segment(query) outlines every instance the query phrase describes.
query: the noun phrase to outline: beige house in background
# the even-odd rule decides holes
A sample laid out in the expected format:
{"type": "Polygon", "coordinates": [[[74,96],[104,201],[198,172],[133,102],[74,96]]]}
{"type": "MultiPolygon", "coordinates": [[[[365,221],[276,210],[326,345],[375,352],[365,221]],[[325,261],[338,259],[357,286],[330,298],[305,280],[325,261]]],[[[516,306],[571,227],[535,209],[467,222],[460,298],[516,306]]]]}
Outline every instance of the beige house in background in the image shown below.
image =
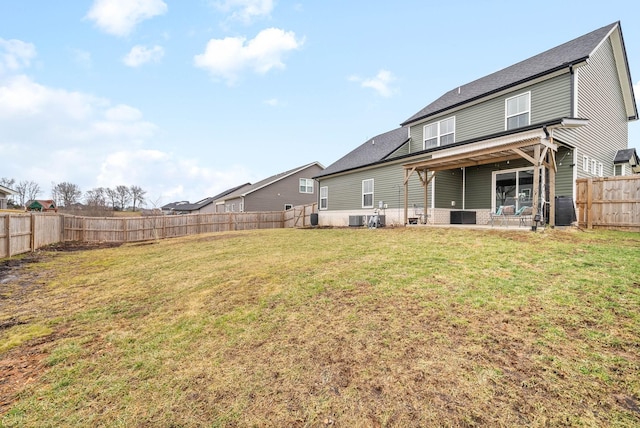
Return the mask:
{"type": "Polygon", "coordinates": [[[0,209],[7,209],[7,205],[8,197],[14,195],[18,194],[17,193],[16,191],[4,186],[0,185],[0,209]]]}

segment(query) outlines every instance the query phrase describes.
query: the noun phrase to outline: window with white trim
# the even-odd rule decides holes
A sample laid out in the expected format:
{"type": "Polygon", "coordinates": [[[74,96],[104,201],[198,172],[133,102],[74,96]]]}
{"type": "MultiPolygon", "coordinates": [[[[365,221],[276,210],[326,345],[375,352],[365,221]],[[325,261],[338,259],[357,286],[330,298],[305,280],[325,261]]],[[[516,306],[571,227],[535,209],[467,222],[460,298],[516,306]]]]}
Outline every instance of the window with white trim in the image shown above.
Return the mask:
{"type": "Polygon", "coordinates": [[[528,92],[509,98],[505,99],[505,129],[508,130],[530,125],[530,92],[528,92]]]}
{"type": "Polygon", "coordinates": [[[592,159],[591,162],[591,174],[596,175],[597,173],[597,161],[594,159],[592,159]]]}
{"type": "Polygon", "coordinates": [[[319,208],[322,210],[328,209],[328,186],[322,186],[324,187],[320,187],[320,204],[319,208]]]}
{"type": "Polygon", "coordinates": [[[374,179],[367,179],[362,181],[362,208],[373,208],[374,184],[374,179]]]}
{"type": "Polygon", "coordinates": [[[604,164],[600,163],[598,165],[598,174],[601,178],[602,177],[604,176],[604,172],[603,165],[604,164]]]}
{"type": "Polygon", "coordinates": [[[588,172],[589,170],[589,159],[587,155],[583,156],[583,171],[588,172]]]}
{"type": "Polygon", "coordinates": [[[300,178],[299,183],[299,192],[302,193],[313,194],[314,192],[314,184],[312,179],[300,178]]]}
{"type": "Polygon", "coordinates": [[[444,145],[455,143],[455,116],[427,125],[425,125],[423,130],[424,134],[424,140],[423,149],[427,149],[444,145]]]}
{"type": "Polygon", "coordinates": [[[625,174],[624,164],[614,164],[614,166],[613,170],[614,176],[624,176],[625,174]]]}

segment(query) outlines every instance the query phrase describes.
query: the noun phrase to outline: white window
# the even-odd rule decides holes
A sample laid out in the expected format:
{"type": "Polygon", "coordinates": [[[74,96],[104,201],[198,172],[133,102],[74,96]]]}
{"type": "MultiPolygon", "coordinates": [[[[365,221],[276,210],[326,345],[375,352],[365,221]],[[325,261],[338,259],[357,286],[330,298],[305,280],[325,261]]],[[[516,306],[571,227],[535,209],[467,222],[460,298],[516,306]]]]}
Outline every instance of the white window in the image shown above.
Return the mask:
{"type": "Polygon", "coordinates": [[[614,176],[623,176],[625,173],[624,165],[622,164],[614,164],[614,176]]]}
{"type": "Polygon", "coordinates": [[[530,125],[530,92],[526,93],[522,94],[506,99],[505,104],[505,128],[508,130],[530,125]]]}
{"type": "Polygon", "coordinates": [[[604,172],[603,165],[604,164],[600,163],[598,165],[598,174],[601,178],[602,177],[604,176],[604,172]]]}
{"type": "Polygon", "coordinates": [[[588,172],[589,170],[589,160],[588,156],[583,156],[583,171],[588,172]]]}
{"type": "Polygon", "coordinates": [[[424,126],[424,145],[423,149],[427,149],[444,145],[455,143],[455,116],[447,119],[424,126]]]}
{"type": "Polygon", "coordinates": [[[302,193],[313,194],[314,192],[314,183],[312,179],[301,178],[299,181],[299,192],[302,193]]]}
{"type": "Polygon", "coordinates": [[[322,210],[328,209],[328,186],[322,186],[324,187],[320,187],[320,207],[318,207],[322,210]]]}
{"type": "Polygon", "coordinates": [[[598,174],[597,173],[597,161],[594,159],[592,159],[591,162],[591,173],[594,175],[598,174]]]}
{"type": "Polygon", "coordinates": [[[374,184],[374,179],[368,179],[362,181],[362,208],[373,208],[374,184]]]}

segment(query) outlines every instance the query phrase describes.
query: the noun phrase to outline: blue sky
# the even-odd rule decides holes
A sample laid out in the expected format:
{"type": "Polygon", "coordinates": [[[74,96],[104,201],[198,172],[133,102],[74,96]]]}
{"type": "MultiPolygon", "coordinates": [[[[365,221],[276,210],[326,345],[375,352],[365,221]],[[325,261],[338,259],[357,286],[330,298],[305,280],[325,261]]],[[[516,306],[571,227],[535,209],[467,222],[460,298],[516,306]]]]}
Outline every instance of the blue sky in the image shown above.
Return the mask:
{"type": "MultiPolygon", "coordinates": [[[[50,197],[52,183],[72,182],[85,191],[93,188],[137,185],[146,190],[150,207],[178,200],[196,201],[245,182],[251,182],[317,160],[326,167],[369,138],[392,129],[445,92],[620,19],[635,91],[640,94],[640,17],[631,1],[585,2],[580,3],[541,1],[523,4],[503,1],[465,1],[451,2],[399,1],[169,0],[73,0],[58,2],[40,0],[0,1],[0,177],[38,182],[44,197],[50,197]]],[[[640,123],[630,124],[630,146],[640,149],[640,123]]]]}

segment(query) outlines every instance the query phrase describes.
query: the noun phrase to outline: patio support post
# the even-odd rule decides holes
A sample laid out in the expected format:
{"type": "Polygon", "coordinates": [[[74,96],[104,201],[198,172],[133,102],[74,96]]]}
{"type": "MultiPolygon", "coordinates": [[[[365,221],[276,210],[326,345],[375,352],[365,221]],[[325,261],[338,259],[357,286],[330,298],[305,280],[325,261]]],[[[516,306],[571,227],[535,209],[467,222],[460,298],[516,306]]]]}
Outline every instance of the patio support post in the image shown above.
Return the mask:
{"type": "Polygon", "coordinates": [[[549,226],[553,228],[555,225],[555,197],[556,175],[557,165],[556,167],[555,151],[551,150],[548,152],[549,160],[549,199],[550,208],[549,215],[549,226]]]}
{"type": "Polygon", "coordinates": [[[406,226],[408,223],[408,187],[409,189],[408,183],[411,172],[406,169],[404,169],[404,225],[406,226]]]}
{"type": "Polygon", "coordinates": [[[535,218],[538,213],[539,205],[540,183],[540,143],[534,147],[534,159],[535,159],[533,175],[533,188],[532,221],[532,226],[535,225],[535,218]]]}
{"type": "Polygon", "coordinates": [[[425,169],[424,172],[425,179],[423,183],[424,189],[424,194],[423,215],[423,220],[425,224],[427,224],[428,212],[428,185],[430,181],[429,179],[428,181],[428,169],[425,169]]]}

